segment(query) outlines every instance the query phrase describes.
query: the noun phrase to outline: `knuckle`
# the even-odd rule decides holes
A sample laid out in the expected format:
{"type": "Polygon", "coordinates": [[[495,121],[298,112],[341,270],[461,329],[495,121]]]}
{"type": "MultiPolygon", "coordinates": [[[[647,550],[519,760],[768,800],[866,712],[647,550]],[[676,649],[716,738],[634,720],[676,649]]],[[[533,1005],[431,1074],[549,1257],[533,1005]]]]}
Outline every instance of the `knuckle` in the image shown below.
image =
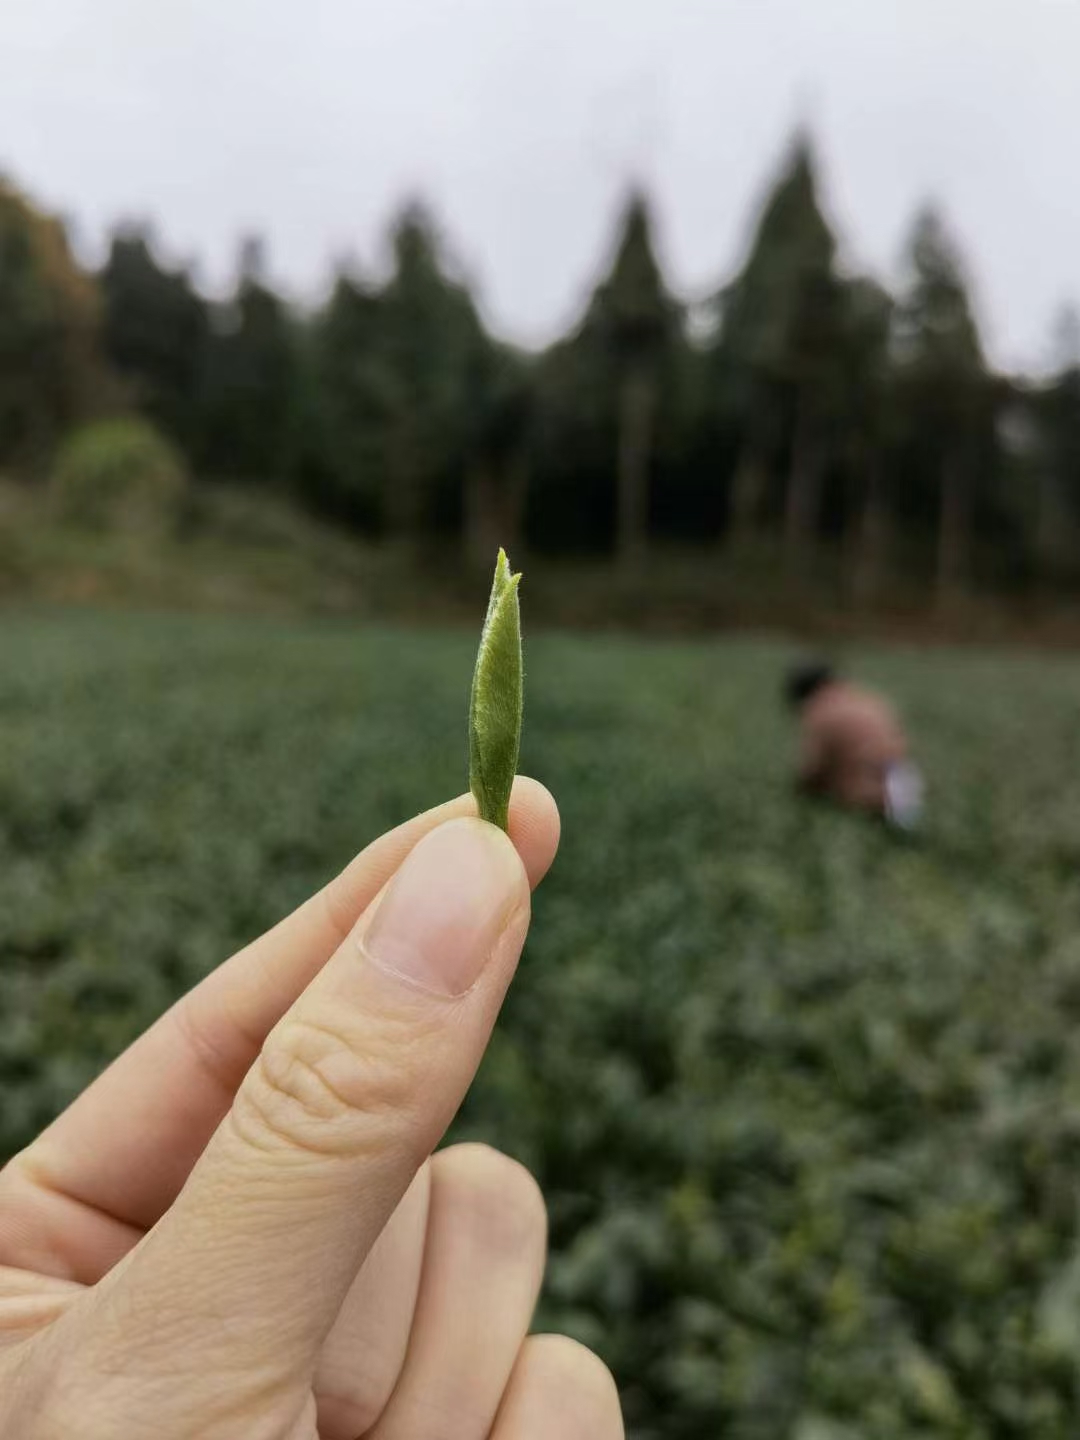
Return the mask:
{"type": "Polygon", "coordinates": [[[409,1130],[415,1118],[417,1086],[409,1036],[378,1034],[351,1035],[333,1020],[289,1018],[270,1034],[240,1091],[233,1111],[236,1124],[248,1141],[264,1148],[286,1147],[328,1155],[354,1155],[382,1145],[390,1132],[397,1135],[409,1130]]]}
{"type": "Polygon", "coordinates": [[[436,1201],[452,1209],[456,1224],[467,1225],[482,1236],[488,1248],[514,1256],[526,1254],[531,1250],[543,1251],[546,1246],[547,1214],[543,1195],[535,1179],[523,1165],[491,1147],[481,1144],[461,1144],[440,1152],[434,1159],[432,1180],[436,1201]]]}

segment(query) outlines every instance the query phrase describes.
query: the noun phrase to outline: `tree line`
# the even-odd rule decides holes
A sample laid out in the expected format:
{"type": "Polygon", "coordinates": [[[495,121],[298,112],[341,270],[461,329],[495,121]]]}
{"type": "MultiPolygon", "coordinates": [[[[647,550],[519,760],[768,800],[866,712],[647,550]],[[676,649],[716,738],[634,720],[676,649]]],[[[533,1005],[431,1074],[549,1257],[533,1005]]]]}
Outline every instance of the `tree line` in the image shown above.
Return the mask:
{"type": "Polygon", "coordinates": [[[258,242],[243,244],[234,292],[221,302],[201,294],[188,270],[163,264],[145,227],[120,227],[99,270],[86,274],[73,259],[63,228],[9,185],[0,185],[0,469],[35,483],[58,439],[88,417],[131,410],[148,418],[179,448],[200,483],[226,482],[288,493],[335,522],[406,545],[451,541],[487,564],[495,544],[558,553],[612,554],[632,576],[655,546],[688,545],[762,555],[796,581],[838,558],[852,599],[867,603],[897,576],[949,600],[973,586],[1063,585],[1080,576],[1080,321],[1066,309],[1057,325],[1057,368],[1048,376],[1001,375],[986,360],[962,257],[939,210],[926,208],[911,227],[903,283],[895,292],[845,265],[822,203],[812,142],[801,134],[792,142],[758,216],[741,268],[705,302],[687,306],[673,292],[658,261],[649,197],[634,191],[621,213],[608,267],[571,332],[540,353],[529,353],[491,336],[427,209],[412,203],[392,224],[390,274],[379,280],[342,265],[320,307],[303,310],[273,290],[258,242]]]}

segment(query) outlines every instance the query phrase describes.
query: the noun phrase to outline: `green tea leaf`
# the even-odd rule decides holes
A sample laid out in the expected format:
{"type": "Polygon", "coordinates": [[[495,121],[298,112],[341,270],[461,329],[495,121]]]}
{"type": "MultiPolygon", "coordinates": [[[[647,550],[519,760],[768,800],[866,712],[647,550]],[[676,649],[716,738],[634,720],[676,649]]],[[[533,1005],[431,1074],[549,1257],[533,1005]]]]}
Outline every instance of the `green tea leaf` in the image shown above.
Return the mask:
{"type": "Polygon", "coordinates": [[[511,574],[506,552],[500,548],[472,684],[469,721],[470,786],[482,818],[507,830],[510,795],[518,761],[523,711],[523,675],[518,590],[521,574],[511,574]]]}

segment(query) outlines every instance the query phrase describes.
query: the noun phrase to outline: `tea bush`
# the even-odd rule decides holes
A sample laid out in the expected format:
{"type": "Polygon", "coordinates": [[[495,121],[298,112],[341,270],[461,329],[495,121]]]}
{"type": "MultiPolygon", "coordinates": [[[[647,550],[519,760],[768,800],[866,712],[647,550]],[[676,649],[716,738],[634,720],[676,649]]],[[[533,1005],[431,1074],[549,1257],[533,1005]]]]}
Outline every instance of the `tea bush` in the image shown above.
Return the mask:
{"type": "MultiPolygon", "coordinates": [[[[584,1337],[615,1367],[636,1440],[998,1440],[1075,1435],[1080,1347],[1080,662],[989,654],[870,652],[852,662],[902,703],[931,782],[929,824],[912,843],[801,802],[788,789],[790,733],[776,696],[786,648],[766,642],[669,643],[531,636],[522,768],[549,783],[563,807],[563,852],[536,901],[534,931],[494,1042],[455,1133],[498,1143],[535,1169],[551,1205],[552,1257],[540,1320],[584,1337]]],[[[322,882],[371,835],[465,786],[465,715],[476,636],[314,623],[8,612],[0,639],[0,1154],[17,1148],[181,990],[322,882]]]]}

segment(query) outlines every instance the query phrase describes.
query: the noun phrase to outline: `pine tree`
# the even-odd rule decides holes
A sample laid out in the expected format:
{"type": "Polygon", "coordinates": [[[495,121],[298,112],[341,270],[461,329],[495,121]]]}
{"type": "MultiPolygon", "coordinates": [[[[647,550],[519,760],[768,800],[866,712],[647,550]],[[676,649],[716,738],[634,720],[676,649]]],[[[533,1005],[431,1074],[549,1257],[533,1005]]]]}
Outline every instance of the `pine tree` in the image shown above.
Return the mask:
{"type": "Polygon", "coordinates": [[[654,250],[649,204],[641,191],[631,194],[622,221],[612,269],[594,296],[585,324],[597,333],[617,388],[617,448],[616,551],[623,566],[633,571],[646,551],[649,527],[650,481],[663,372],[679,327],[679,310],[666,290],[654,250]]]}
{"type": "Polygon", "coordinates": [[[524,357],[507,347],[490,343],[477,347],[470,370],[467,400],[468,430],[464,492],[464,534],[466,558],[479,570],[490,570],[491,557],[501,546],[518,558],[523,552],[523,529],[530,473],[529,445],[535,409],[534,379],[524,357]]]}
{"type": "Polygon", "coordinates": [[[262,246],[250,238],[242,244],[236,291],[231,301],[217,311],[209,340],[203,402],[205,408],[202,450],[205,466],[210,472],[254,483],[281,482],[287,477],[295,457],[299,376],[296,335],[286,306],[267,284],[262,246]]]}
{"type": "Polygon", "coordinates": [[[888,544],[889,514],[886,487],[886,471],[894,405],[893,382],[889,346],[893,301],[887,292],[873,280],[859,278],[846,283],[844,297],[844,325],[840,358],[842,391],[842,426],[847,438],[847,460],[850,471],[849,542],[851,593],[857,605],[870,604],[879,589],[888,544]]]}
{"type": "Polygon", "coordinates": [[[1056,317],[1052,342],[1053,370],[1046,383],[1026,388],[1024,413],[1034,427],[1036,513],[1033,528],[1033,546],[1040,577],[1051,580],[1066,569],[1080,522],[1080,314],[1069,304],[1056,317]]]}
{"type": "Polygon", "coordinates": [[[534,442],[531,447],[531,502],[526,516],[530,539],[540,550],[594,552],[612,548],[616,505],[613,459],[617,452],[617,395],[612,380],[609,347],[587,316],[570,336],[554,344],[539,359],[532,378],[535,401],[534,442]]]}
{"type": "Polygon", "coordinates": [[[209,309],[184,269],[168,270],[157,263],[149,231],[139,227],[126,227],[114,234],[108,258],[99,278],[104,304],[104,344],[110,364],[124,382],[130,402],[160,426],[193,460],[198,458],[202,444],[203,390],[209,331],[209,309]]]}
{"type": "Polygon", "coordinates": [[[936,580],[939,602],[947,603],[965,590],[970,579],[975,469],[988,390],[982,350],[960,254],[936,211],[927,207],[916,220],[909,247],[910,284],[897,309],[894,336],[902,399],[909,433],[915,433],[936,489],[938,501],[936,580]]]}
{"type": "Polygon", "coordinates": [[[446,272],[436,225],[421,206],[412,204],[401,214],[392,233],[394,268],[390,280],[377,297],[377,342],[374,397],[383,483],[383,520],[388,533],[412,541],[431,525],[440,490],[460,477],[469,432],[468,378],[486,338],[468,290],[446,272]]]}
{"type": "Polygon", "coordinates": [[[790,566],[801,566],[817,526],[822,482],[838,399],[837,363],[843,319],[843,291],[835,269],[836,241],[820,206],[814,158],[809,137],[799,133],[763,209],[743,269],[719,297],[721,324],[713,362],[721,401],[733,410],[742,438],[729,507],[731,531],[738,537],[753,532],[760,523],[771,470],[788,456],[782,521],[790,566]]]}
{"type": "Polygon", "coordinates": [[[376,294],[355,275],[339,273],[328,301],[310,328],[302,374],[305,380],[301,403],[303,439],[300,493],[309,504],[360,526],[372,528],[379,524],[383,487],[379,433],[381,420],[379,354],[381,314],[376,294]]]}
{"type": "Polygon", "coordinates": [[[476,379],[489,344],[467,288],[447,273],[435,224],[425,210],[414,203],[401,212],[392,229],[392,274],[379,288],[351,274],[339,275],[329,301],[314,323],[310,337],[305,406],[306,428],[320,438],[304,460],[305,488],[311,497],[350,519],[413,546],[427,531],[461,512],[469,446],[477,432],[476,379]]]}

